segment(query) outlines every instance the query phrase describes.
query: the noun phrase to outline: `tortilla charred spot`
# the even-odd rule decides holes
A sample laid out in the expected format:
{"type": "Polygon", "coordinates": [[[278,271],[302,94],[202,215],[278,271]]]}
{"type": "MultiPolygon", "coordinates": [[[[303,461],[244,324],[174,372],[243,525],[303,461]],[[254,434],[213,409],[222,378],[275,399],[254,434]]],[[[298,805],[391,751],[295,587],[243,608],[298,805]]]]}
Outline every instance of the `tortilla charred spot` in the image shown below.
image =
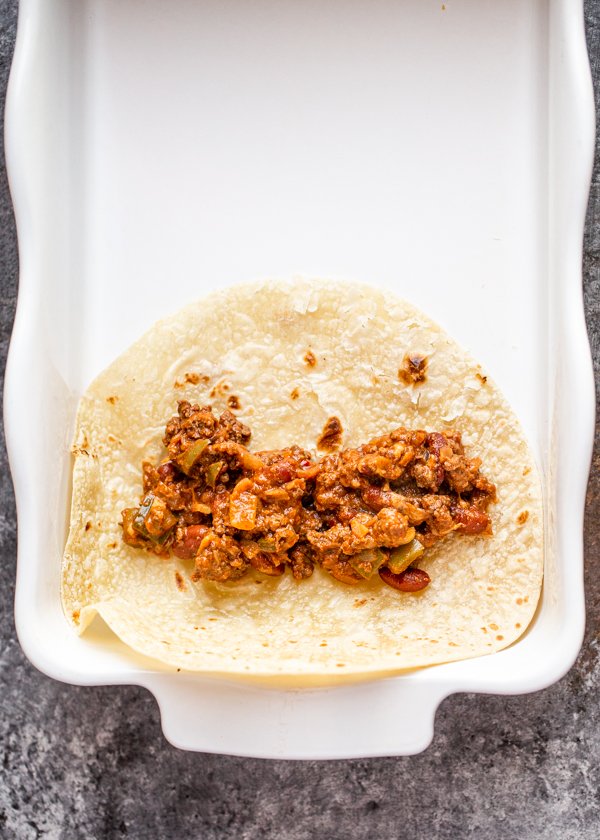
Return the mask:
{"type": "Polygon", "coordinates": [[[398,377],[401,382],[407,386],[423,384],[427,378],[426,372],[428,367],[428,360],[427,356],[414,352],[410,352],[405,355],[401,366],[398,371],[398,377]]]}
{"type": "Polygon", "coordinates": [[[531,467],[527,466],[523,468],[522,474],[523,476],[527,476],[531,471],[531,467]]]}
{"type": "Polygon", "coordinates": [[[106,399],[107,402],[113,405],[118,401],[118,397],[113,395],[109,396],[106,399]]]}
{"type": "Polygon", "coordinates": [[[72,611],[72,618],[75,623],[79,623],[80,617],[80,611],[81,610],[77,609],[72,611]]]}
{"type": "Polygon", "coordinates": [[[317,363],[316,357],[310,348],[308,349],[303,357],[306,364],[310,367],[315,367],[317,363]]]}
{"type": "Polygon", "coordinates": [[[186,590],[186,587],[184,579],[180,572],[177,569],[175,572],[175,581],[178,589],[182,592],[186,590]]]}
{"type": "Polygon", "coordinates": [[[290,394],[290,399],[294,400],[298,399],[299,395],[299,390],[296,386],[290,394]]]}
{"type": "Polygon", "coordinates": [[[238,396],[231,394],[227,399],[227,406],[232,410],[241,410],[241,403],[238,396]]]}
{"type": "Polygon", "coordinates": [[[326,421],[322,432],[317,441],[317,448],[321,450],[326,450],[330,451],[335,449],[340,445],[343,432],[343,429],[340,421],[336,416],[332,416],[326,421]]]}
{"type": "Polygon", "coordinates": [[[208,384],[211,378],[207,375],[194,372],[185,373],[182,380],[176,380],[174,383],[174,387],[179,389],[185,387],[186,384],[197,385],[201,383],[208,384]]]}
{"type": "Polygon", "coordinates": [[[482,384],[486,384],[487,382],[487,376],[484,375],[479,373],[476,373],[477,380],[478,379],[481,383],[482,384]]]}
{"type": "Polygon", "coordinates": [[[90,452],[88,451],[89,443],[85,435],[82,442],[80,445],[74,445],[71,449],[71,453],[76,457],[79,455],[84,455],[90,457],[90,452]]]}
{"type": "Polygon", "coordinates": [[[517,518],[517,522],[519,525],[523,525],[527,521],[529,516],[529,511],[525,510],[521,512],[517,518]]]}
{"type": "Polygon", "coordinates": [[[87,521],[85,525],[85,530],[86,532],[90,530],[93,526],[92,527],[92,522],[88,521],[87,521]]]}
{"type": "Polygon", "coordinates": [[[226,393],[230,390],[230,385],[226,381],[222,380],[220,382],[216,383],[211,390],[209,395],[211,399],[214,399],[215,397],[222,396],[224,397],[226,393]]]}
{"type": "Polygon", "coordinates": [[[359,607],[363,606],[367,603],[367,599],[362,598],[364,599],[355,599],[354,603],[354,607],[359,607]]]}

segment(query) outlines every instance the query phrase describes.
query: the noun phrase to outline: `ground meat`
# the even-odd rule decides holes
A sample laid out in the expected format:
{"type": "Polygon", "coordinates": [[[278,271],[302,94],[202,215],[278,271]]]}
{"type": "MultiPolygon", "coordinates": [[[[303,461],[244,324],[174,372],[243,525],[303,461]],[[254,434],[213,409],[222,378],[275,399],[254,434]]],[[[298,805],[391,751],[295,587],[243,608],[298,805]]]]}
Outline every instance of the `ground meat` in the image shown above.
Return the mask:
{"type": "Polygon", "coordinates": [[[239,421],[231,411],[225,410],[220,417],[214,435],[214,441],[225,440],[230,440],[242,444],[248,443],[251,437],[251,432],[248,426],[239,421]]]}
{"type": "Polygon", "coordinates": [[[192,580],[206,579],[216,581],[234,580],[243,576],[248,568],[248,561],[242,553],[239,543],[231,537],[218,535],[212,531],[203,539],[195,558],[195,570],[192,576],[192,580]]]}
{"type": "Polygon", "coordinates": [[[376,516],[371,530],[377,546],[396,547],[405,543],[409,525],[407,517],[403,514],[393,508],[383,508],[376,516]]]}
{"type": "Polygon", "coordinates": [[[297,580],[302,580],[312,576],[314,569],[314,553],[309,545],[303,543],[293,548],[289,553],[289,563],[293,576],[297,580]]]}
{"type": "Polygon", "coordinates": [[[342,543],[351,533],[350,528],[339,523],[324,531],[318,532],[308,532],[306,538],[308,542],[314,550],[315,556],[319,558],[319,562],[326,568],[338,561],[342,551],[342,543]]]}
{"type": "Polygon", "coordinates": [[[178,416],[172,418],[167,424],[163,441],[169,452],[171,458],[175,459],[192,441],[200,439],[210,439],[214,433],[217,426],[217,421],[212,412],[210,406],[201,408],[186,401],[181,401],[178,406],[178,416]]]}
{"type": "Polygon", "coordinates": [[[420,532],[419,539],[424,546],[428,547],[440,539],[454,530],[458,530],[458,524],[454,520],[451,512],[452,498],[447,495],[437,495],[429,494],[422,497],[419,504],[427,511],[428,515],[424,529],[420,532]]]}
{"type": "Polygon", "coordinates": [[[495,487],[480,471],[481,459],[467,457],[458,431],[430,432],[400,428],[358,447],[331,453],[314,462],[311,453],[297,446],[252,453],[247,447],[252,432],[228,410],[217,419],[210,408],[180,401],[177,414],[167,423],[164,440],[168,456],[157,466],[145,461],[142,470],[143,497],[140,506],[122,511],[123,539],[129,545],[165,556],[172,552],[178,559],[194,562],[193,580],[232,581],[244,575],[250,567],[269,575],[281,575],[288,566],[298,582],[311,576],[317,564],[341,582],[355,584],[380,568],[381,578],[394,585],[393,576],[386,567],[393,549],[414,542],[415,556],[449,534],[491,535],[488,507],[495,499],[495,487]]]}
{"type": "Polygon", "coordinates": [[[230,495],[224,485],[219,485],[216,490],[212,495],[212,526],[216,534],[221,534],[234,533],[235,529],[231,528],[229,523],[230,495]]]}

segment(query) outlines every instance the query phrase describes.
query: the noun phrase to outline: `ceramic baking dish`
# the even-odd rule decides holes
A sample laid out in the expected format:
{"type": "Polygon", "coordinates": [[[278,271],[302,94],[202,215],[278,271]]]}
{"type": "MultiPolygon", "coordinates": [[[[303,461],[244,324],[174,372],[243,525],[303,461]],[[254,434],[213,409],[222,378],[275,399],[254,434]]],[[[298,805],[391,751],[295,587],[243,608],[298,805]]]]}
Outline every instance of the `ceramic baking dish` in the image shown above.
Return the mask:
{"type": "Polygon", "coordinates": [[[593,382],[581,300],[581,245],[594,139],[593,99],[583,31],[582,3],[577,0],[401,0],[228,0],[21,0],[18,37],[7,106],[7,158],[18,227],[21,265],[19,300],[6,377],[6,430],[20,520],[16,618],[20,644],[35,666],[55,678],[78,684],[136,683],[147,687],[158,699],[166,738],[182,748],[267,757],[314,758],[407,754],[424,750],[432,737],[435,708],[451,692],[521,693],[543,688],[567,672],[578,651],[583,633],[582,516],[593,434],[593,382]],[[300,274],[356,279],[391,289],[424,309],[480,360],[513,403],[531,442],[543,478],[546,527],[545,583],[538,613],[523,639],[492,656],[404,673],[396,678],[311,690],[267,688],[178,673],[135,655],[98,623],[81,639],[74,635],[60,610],[59,577],[70,494],[70,442],[77,399],[94,376],[157,318],[214,288],[238,281],[300,274]]]}

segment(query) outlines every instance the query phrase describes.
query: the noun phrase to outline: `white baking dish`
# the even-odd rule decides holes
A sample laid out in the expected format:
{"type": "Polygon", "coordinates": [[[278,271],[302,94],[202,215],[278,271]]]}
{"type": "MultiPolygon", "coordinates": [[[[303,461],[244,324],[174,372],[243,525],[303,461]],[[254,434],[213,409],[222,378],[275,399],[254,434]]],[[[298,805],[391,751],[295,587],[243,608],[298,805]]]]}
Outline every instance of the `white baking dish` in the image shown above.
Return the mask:
{"type": "Polygon", "coordinates": [[[7,107],[7,154],[19,234],[21,265],[19,302],[6,379],[6,430],[20,518],[16,618],[20,642],[33,664],[55,678],[79,684],[132,683],[144,685],[158,698],[166,737],[182,748],[237,754],[294,758],[408,754],[427,747],[440,700],[454,691],[513,693],[542,689],[567,671],[579,650],[584,622],[581,525],[593,430],[593,382],[581,302],[581,243],[594,140],[593,103],[580,0],[447,0],[446,4],[421,0],[258,0],[221,3],[214,0],[21,0],[18,38],[7,107]],[[74,636],[60,609],[59,574],[69,504],[70,440],[76,402],[91,378],[157,318],[213,288],[236,281],[297,273],[355,279],[393,288],[432,315],[485,365],[508,396],[526,428],[543,475],[547,534],[544,592],[534,623],[520,641],[502,653],[352,686],[292,691],[248,686],[177,673],[136,656],[100,625],[82,639],[74,636]]]}

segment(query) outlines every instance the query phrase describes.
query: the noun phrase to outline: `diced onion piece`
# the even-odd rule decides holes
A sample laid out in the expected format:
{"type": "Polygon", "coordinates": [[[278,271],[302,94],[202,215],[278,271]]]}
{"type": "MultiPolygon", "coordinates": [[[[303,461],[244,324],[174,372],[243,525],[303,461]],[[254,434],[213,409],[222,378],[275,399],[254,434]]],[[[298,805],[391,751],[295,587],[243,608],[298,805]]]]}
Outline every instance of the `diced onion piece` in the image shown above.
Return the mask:
{"type": "Polygon", "coordinates": [[[253,485],[252,479],[247,478],[241,478],[237,483],[233,489],[231,493],[231,498],[235,499],[235,498],[239,497],[242,493],[250,491],[253,485]]]}
{"type": "Polygon", "coordinates": [[[212,513],[212,509],[209,505],[202,503],[198,502],[194,502],[188,507],[192,512],[196,512],[207,515],[212,513]]]}
{"type": "Polygon", "coordinates": [[[128,545],[140,546],[140,533],[136,529],[134,523],[135,519],[139,512],[138,508],[126,508],[122,512],[123,539],[128,545]]]}
{"type": "Polygon", "coordinates": [[[264,496],[270,501],[287,501],[289,498],[289,494],[284,488],[280,487],[275,487],[269,489],[265,491],[264,496]]]}
{"type": "Polygon", "coordinates": [[[315,464],[307,467],[296,472],[297,477],[305,480],[309,480],[315,478],[319,473],[321,469],[321,464],[315,464]]]}
{"type": "Polygon", "coordinates": [[[400,545],[410,544],[413,540],[415,538],[416,532],[414,527],[409,527],[406,532],[402,541],[400,545]]]}
{"type": "Polygon", "coordinates": [[[229,511],[230,525],[241,530],[252,530],[255,525],[258,508],[258,497],[246,491],[244,491],[235,496],[233,494],[230,498],[229,511]]]}
{"type": "Polygon", "coordinates": [[[369,530],[367,526],[363,523],[357,515],[351,520],[350,525],[352,531],[354,535],[361,539],[367,535],[369,530]]]}
{"type": "Polygon", "coordinates": [[[239,458],[242,466],[245,470],[256,471],[261,469],[264,465],[263,461],[243,447],[240,447],[239,458]]]}

